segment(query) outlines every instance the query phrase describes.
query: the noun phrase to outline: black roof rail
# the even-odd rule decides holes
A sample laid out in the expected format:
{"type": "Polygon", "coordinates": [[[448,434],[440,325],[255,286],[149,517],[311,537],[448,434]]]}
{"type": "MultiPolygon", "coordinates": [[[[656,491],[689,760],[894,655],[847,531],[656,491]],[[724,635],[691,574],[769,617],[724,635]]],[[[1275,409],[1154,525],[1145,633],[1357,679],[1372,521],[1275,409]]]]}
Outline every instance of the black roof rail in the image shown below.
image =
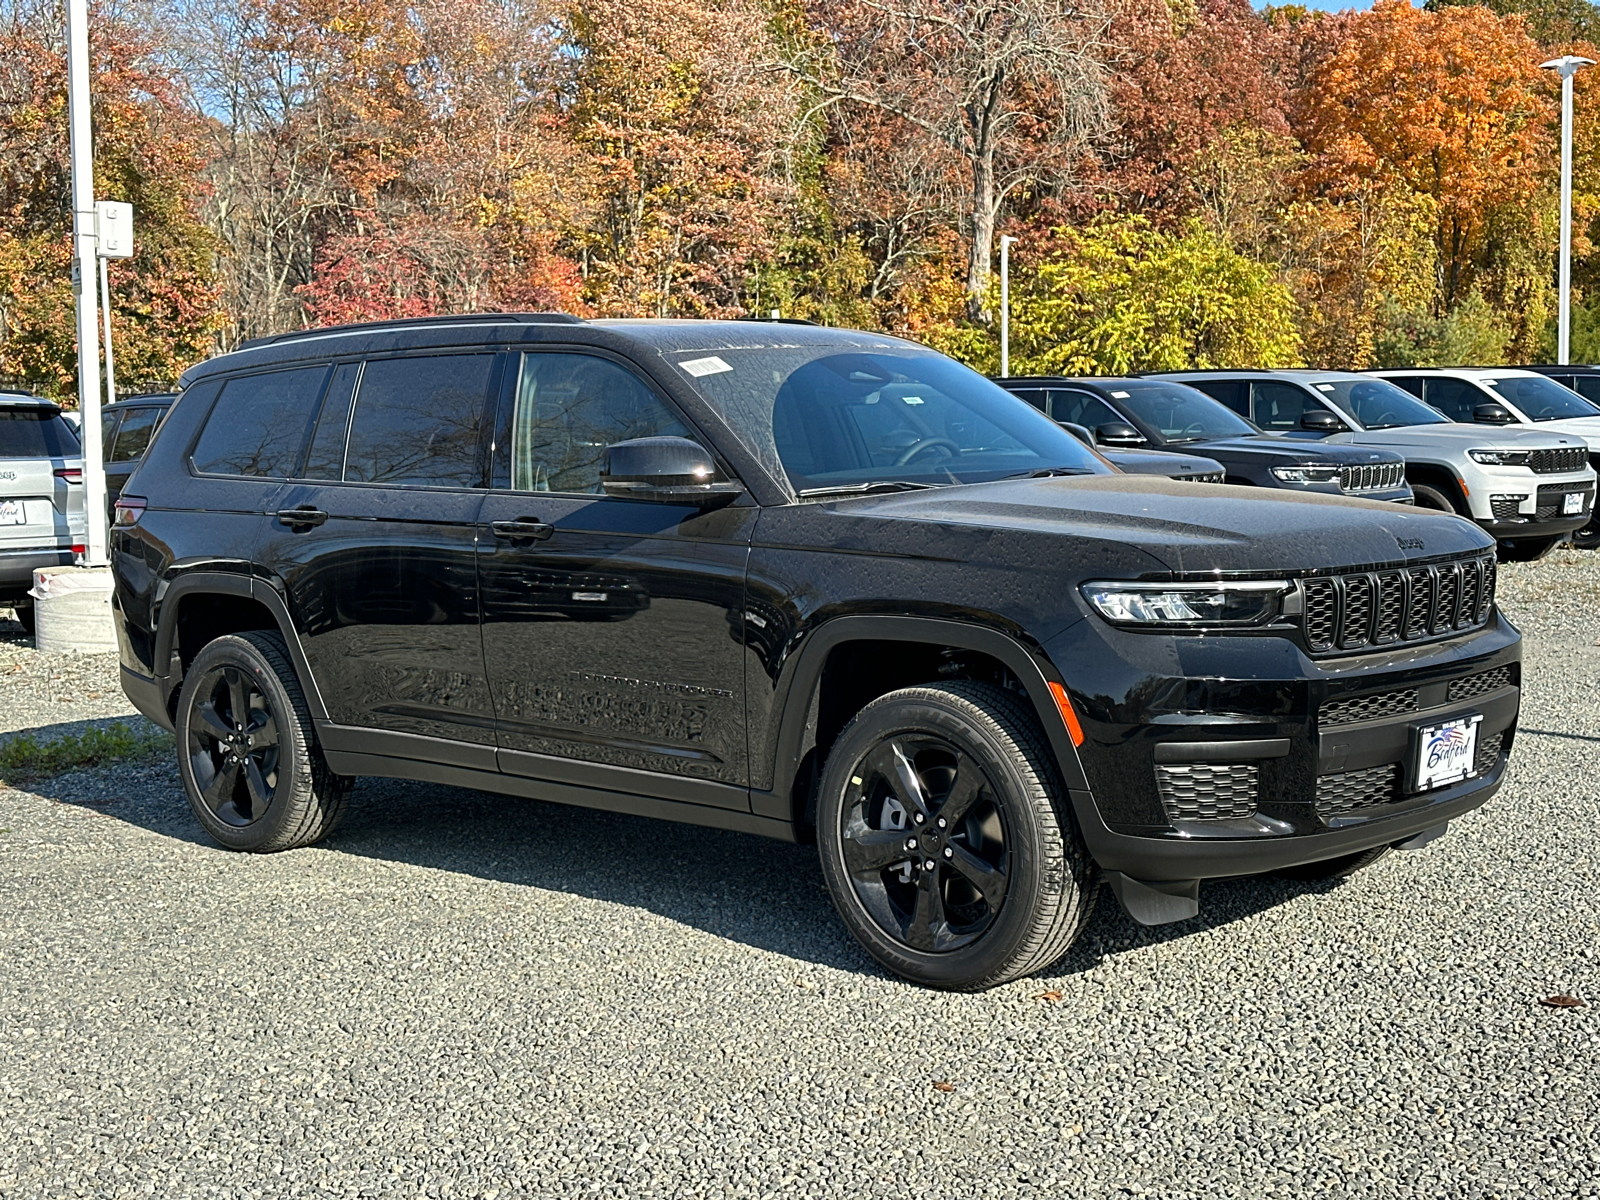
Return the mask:
{"type": "Polygon", "coordinates": [[[819,323],[808,319],[787,317],[779,317],[752,315],[745,315],[733,319],[739,321],[786,324],[819,327],[819,323]]]}
{"type": "Polygon", "coordinates": [[[393,329],[422,328],[443,325],[496,323],[501,324],[582,324],[584,319],[571,314],[556,312],[494,313],[454,314],[384,320],[318,327],[263,336],[242,342],[237,349],[250,349],[314,337],[393,329]]]}

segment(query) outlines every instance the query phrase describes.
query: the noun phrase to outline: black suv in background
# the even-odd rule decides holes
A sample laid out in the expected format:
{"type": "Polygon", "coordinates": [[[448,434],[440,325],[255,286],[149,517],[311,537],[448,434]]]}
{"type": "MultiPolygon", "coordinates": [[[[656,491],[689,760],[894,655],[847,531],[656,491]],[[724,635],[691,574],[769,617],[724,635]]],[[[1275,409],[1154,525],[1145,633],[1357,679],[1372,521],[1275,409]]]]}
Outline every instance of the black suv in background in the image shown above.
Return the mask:
{"type": "Polygon", "coordinates": [[[199,822],[225,847],[262,852],[306,845],[331,830],[360,774],[422,779],[792,839],[816,837],[830,894],[850,931],[888,968],[935,987],[979,989],[1052,965],[1081,931],[1102,877],[1137,921],[1156,924],[1195,915],[1201,879],[1275,870],[1328,879],[1429,840],[1497,790],[1513,743],[1520,693],[1520,635],[1495,609],[1493,542],[1466,521],[1401,506],[1116,475],[1049,418],[947,357],[881,334],[739,322],[601,321],[499,315],[312,331],[259,341],[188,371],[180,396],[117,505],[112,549],[124,688],[142,712],[176,730],[180,779],[199,822]]]}
{"type": "Polygon", "coordinates": [[[105,474],[108,511],[112,510],[128,479],[139,463],[156,430],[176,398],[176,393],[154,393],[127,397],[101,409],[102,431],[102,450],[105,474]]]}
{"type": "Polygon", "coordinates": [[[1406,481],[1404,458],[1392,452],[1364,447],[1311,443],[1267,434],[1203,392],[1182,384],[1150,379],[1107,377],[1083,378],[1046,376],[1004,378],[1000,384],[1059,422],[1089,429],[1097,447],[1194,452],[1220,462],[1230,483],[1411,504],[1412,492],[1406,481]]]}

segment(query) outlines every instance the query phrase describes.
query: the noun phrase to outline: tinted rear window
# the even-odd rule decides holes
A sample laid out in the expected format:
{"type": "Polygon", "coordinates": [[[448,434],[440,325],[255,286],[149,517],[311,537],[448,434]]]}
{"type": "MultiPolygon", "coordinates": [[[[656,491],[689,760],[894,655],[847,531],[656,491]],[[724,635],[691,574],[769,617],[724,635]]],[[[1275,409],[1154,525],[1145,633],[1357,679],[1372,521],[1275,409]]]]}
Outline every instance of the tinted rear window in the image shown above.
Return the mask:
{"type": "Polygon", "coordinates": [[[485,401],[495,358],[494,354],[460,354],[370,361],[364,366],[348,435],[344,475],[346,481],[438,486],[471,487],[479,483],[478,448],[485,415],[485,401]]]}
{"type": "Polygon", "coordinates": [[[13,408],[0,407],[0,458],[40,458],[77,457],[81,452],[78,440],[67,423],[56,412],[47,409],[13,408]]]}
{"type": "Polygon", "coordinates": [[[234,378],[227,382],[208,419],[193,456],[195,468],[203,473],[278,478],[287,478],[295,472],[308,429],[328,373],[326,365],[234,378]]]}

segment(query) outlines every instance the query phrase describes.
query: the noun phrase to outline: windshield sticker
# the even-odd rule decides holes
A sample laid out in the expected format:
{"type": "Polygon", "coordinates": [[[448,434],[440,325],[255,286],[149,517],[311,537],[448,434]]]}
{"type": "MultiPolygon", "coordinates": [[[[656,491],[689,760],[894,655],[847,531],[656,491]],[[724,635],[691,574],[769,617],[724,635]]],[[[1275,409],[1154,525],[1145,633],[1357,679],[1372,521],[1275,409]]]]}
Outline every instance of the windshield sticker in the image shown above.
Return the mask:
{"type": "Polygon", "coordinates": [[[1110,394],[1113,398],[1120,398],[1124,399],[1129,398],[1130,393],[1126,391],[1111,391],[1110,394]]]}
{"type": "Polygon", "coordinates": [[[1335,389],[1334,385],[1328,384],[1316,384],[1317,389],[1323,392],[1333,392],[1335,389]]]}
{"type": "Polygon", "coordinates": [[[677,365],[693,377],[697,378],[725,372],[731,372],[734,368],[718,356],[712,356],[681,362],[677,365]]]}

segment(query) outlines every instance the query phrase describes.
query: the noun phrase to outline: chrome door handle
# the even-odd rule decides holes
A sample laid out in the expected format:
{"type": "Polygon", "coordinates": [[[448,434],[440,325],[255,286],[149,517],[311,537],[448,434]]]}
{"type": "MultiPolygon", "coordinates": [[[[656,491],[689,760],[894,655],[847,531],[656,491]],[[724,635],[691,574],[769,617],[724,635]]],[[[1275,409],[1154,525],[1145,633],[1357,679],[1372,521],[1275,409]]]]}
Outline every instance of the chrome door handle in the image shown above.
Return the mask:
{"type": "Polygon", "coordinates": [[[555,531],[554,525],[529,517],[524,517],[513,520],[493,522],[491,527],[495,537],[509,540],[530,540],[541,541],[549,539],[555,531]]]}

